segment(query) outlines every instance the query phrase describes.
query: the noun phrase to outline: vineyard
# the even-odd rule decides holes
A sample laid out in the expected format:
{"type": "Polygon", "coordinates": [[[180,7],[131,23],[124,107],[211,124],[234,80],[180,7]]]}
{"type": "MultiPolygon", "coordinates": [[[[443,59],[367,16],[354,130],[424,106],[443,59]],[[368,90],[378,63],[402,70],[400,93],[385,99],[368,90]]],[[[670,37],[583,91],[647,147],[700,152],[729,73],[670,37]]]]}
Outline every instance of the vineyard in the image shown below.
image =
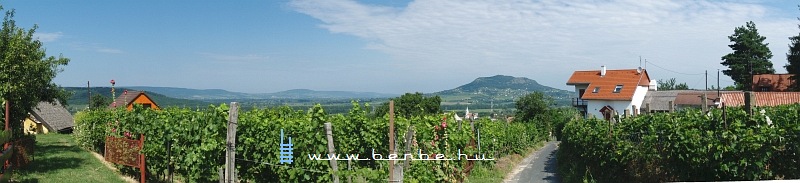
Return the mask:
{"type": "Polygon", "coordinates": [[[613,124],[601,119],[575,120],[568,123],[563,130],[563,137],[558,155],[559,172],[565,182],[651,182],[786,179],[800,179],[800,105],[758,108],[751,117],[741,108],[729,108],[724,111],[719,109],[713,110],[707,115],[698,110],[690,110],[674,113],[658,113],[623,119],[613,124]]]}
{"type": "MultiPolygon", "coordinates": [[[[336,154],[359,154],[364,158],[376,154],[389,155],[389,117],[369,118],[366,109],[370,105],[353,102],[351,110],[346,114],[328,115],[319,104],[306,111],[294,110],[288,107],[240,110],[238,117],[238,129],[236,141],[236,171],[240,180],[248,182],[331,182],[334,173],[328,161],[311,160],[308,155],[328,153],[324,123],[331,122],[333,127],[333,138],[336,154]],[[281,129],[285,136],[292,138],[294,159],[292,164],[279,164],[281,129]]],[[[76,115],[75,138],[80,145],[96,152],[103,152],[105,136],[138,138],[140,133],[146,136],[143,152],[147,158],[147,177],[155,181],[166,180],[171,171],[184,182],[215,182],[219,180],[219,172],[225,163],[225,149],[226,127],[229,107],[225,104],[201,109],[171,108],[160,110],[151,110],[138,107],[131,111],[102,109],[81,112],[76,115]]],[[[397,140],[396,147],[401,158],[407,148],[415,155],[419,152],[430,154],[443,154],[448,158],[457,158],[459,153],[472,155],[483,154],[487,158],[497,158],[514,153],[521,153],[535,143],[545,140],[544,127],[535,123],[515,123],[495,122],[485,119],[475,121],[474,125],[480,132],[480,145],[477,133],[473,132],[469,121],[459,123],[452,119],[453,114],[441,114],[395,119],[396,139],[405,139],[406,132],[411,129],[415,130],[411,143],[407,144],[404,140],[397,140]]],[[[458,182],[466,180],[471,170],[479,166],[490,169],[494,167],[494,161],[470,161],[459,159],[447,161],[410,161],[403,174],[404,182],[458,182]]],[[[336,175],[342,179],[364,180],[368,182],[384,182],[389,179],[388,161],[351,161],[339,160],[336,175]]]]}

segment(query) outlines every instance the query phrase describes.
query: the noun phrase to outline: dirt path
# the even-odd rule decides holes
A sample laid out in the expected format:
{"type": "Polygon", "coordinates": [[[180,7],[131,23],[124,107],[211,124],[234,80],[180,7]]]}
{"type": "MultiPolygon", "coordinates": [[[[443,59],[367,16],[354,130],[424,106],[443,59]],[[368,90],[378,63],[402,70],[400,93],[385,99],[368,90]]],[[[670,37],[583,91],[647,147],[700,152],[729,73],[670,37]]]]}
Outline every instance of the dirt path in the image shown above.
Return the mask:
{"type": "Polygon", "coordinates": [[[541,182],[556,183],[560,182],[559,178],[556,174],[556,158],[555,154],[558,148],[558,141],[550,141],[543,148],[538,151],[532,153],[525,158],[507,177],[504,181],[506,183],[537,183],[541,182]]]}

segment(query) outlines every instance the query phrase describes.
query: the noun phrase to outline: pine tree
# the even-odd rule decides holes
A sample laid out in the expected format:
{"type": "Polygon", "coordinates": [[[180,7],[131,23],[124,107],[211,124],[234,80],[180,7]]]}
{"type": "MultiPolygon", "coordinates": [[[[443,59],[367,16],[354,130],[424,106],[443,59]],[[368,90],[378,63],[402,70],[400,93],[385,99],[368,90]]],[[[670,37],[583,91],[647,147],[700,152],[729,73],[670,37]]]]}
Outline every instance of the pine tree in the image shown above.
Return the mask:
{"type": "Polygon", "coordinates": [[[733,44],[729,45],[733,52],[723,56],[721,64],[730,68],[727,70],[722,70],[724,74],[731,77],[735,82],[737,89],[742,90],[750,90],[752,82],[752,75],[761,74],[771,74],[776,73],[770,60],[773,56],[768,47],[768,43],[764,43],[765,37],[758,34],[755,24],[751,21],[744,26],[735,28],[734,34],[728,37],[733,44]]]}

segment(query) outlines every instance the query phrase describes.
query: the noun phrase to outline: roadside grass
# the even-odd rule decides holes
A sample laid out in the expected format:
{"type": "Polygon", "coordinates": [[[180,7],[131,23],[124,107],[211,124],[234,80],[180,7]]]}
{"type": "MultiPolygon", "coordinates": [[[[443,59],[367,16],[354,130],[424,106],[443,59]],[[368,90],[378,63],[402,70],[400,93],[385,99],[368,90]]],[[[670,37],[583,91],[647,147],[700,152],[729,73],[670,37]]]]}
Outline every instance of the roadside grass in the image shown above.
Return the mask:
{"type": "Polygon", "coordinates": [[[103,182],[118,182],[122,183],[126,182],[118,173],[108,167],[91,153],[79,147],[75,144],[74,139],[70,134],[42,134],[36,136],[37,143],[35,148],[32,162],[21,169],[14,170],[12,177],[12,182],[66,183],[103,182]]]}
{"type": "Polygon", "coordinates": [[[466,182],[474,182],[478,183],[487,182],[503,182],[506,177],[510,173],[518,166],[520,162],[533,152],[537,151],[543,147],[545,143],[544,141],[537,143],[533,146],[527,149],[524,154],[513,154],[509,155],[499,158],[495,161],[489,162],[479,162],[481,166],[476,166],[468,177],[466,182]]]}

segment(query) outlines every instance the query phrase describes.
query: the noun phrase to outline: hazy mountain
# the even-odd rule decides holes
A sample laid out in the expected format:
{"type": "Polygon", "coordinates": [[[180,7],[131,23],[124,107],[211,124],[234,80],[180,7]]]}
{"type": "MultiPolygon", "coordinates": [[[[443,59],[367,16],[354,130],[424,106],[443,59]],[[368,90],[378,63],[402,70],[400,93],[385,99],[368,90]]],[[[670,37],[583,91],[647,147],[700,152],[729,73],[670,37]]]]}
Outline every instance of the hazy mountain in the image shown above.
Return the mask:
{"type": "Polygon", "coordinates": [[[255,94],[262,97],[277,98],[307,99],[310,98],[348,98],[352,99],[365,98],[384,98],[395,97],[399,95],[393,94],[387,94],[371,92],[363,92],[341,91],[319,91],[304,89],[293,89],[295,90],[290,90],[273,93],[261,94],[255,94]]]}
{"type": "Polygon", "coordinates": [[[376,98],[386,98],[399,96],[395,94],[387,94],[371,92],[334,91],[319,91],[304,89],[296,89],[272,93],[247,93],[235,92],[219,89],[195,89],[168,87],[131,86],[126,88],[156,92],[171,97],[176,98],[202,100],[229,99],[353,99],[376,98]]]}
{"type": "Polygon", "coordinates": [[[445,105],[449,104],[453,105],[464,104],[482,104],[489,105],[493,104],[498,105],[507,105],[514,102],[518,98],[535,91],[542,92],[554,98],[556,102],[563,105],[576,95],[573,91],[562,90],[542,85],[534,80],[523,77],[517,77],[501,75],[487,77],[480,77],[469,83],[450,90],[446,90],[434,93],[431,95],[438,95],[442,97],[445,105]]]}
{"type": "MultiPolygon", "coordinates": [[[[115,96],[120,96],[125,90],[132,91],[143,91],[156,102],[159,106],[164,107],[169,107],[173,106],[178,107],[203,107],[212,103],[195,100],[177,98],[166,96],[162,94],[149,90],[143,90],[130,88],[126,88],[116,87],[115,90],[115,96]]],[[[65,90],[72,93],[72,95],[67,101],[69,105],[78,106],[83,106],[88,105],[89,96],[88,94],[90,90],[92,95],[99,94],[105,97],[111,101],[113,101],[110,87],[93,87],[89,90],[84,87],[64,87],[65,90]]]]}
{"type": "Polygon", "coordinates": [[[252,94],[243,93],[237,92],[233,92],[220,89],[190,89],[186,88],[166,87],[137,86],[125,87],[137,90],[149,91],[165,95],[171,97],[175,98],[190,99],[202,100],[211,99],[232,99],[253,98],[252,94]]]}

